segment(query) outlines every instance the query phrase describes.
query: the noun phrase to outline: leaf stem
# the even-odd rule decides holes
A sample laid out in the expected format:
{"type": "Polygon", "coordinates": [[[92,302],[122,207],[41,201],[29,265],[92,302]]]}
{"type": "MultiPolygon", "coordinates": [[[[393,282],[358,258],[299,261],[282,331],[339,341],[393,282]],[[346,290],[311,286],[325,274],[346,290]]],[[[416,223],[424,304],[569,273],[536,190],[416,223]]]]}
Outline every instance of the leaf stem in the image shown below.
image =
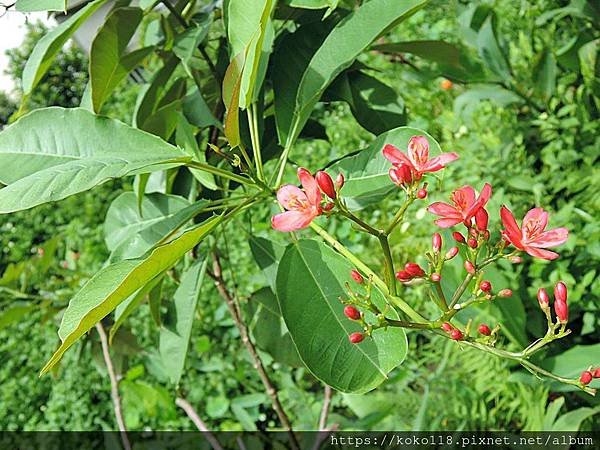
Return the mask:
{"type": "Polygon", "coordinates": [[[254,182],[250,179],[216,167],[207,164],[192,160],[187,162],[186,165],[189,167],[195,168],[239,183],[248,186],[256,186],[254,182]]]}

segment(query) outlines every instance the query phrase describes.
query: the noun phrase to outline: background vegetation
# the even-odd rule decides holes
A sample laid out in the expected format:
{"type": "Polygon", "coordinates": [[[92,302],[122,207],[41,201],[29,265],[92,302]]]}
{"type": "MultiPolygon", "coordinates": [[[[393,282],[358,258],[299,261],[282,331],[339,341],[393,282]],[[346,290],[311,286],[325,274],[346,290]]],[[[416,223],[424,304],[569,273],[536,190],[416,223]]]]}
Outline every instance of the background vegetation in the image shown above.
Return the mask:
{"type": "MultiPolygon", "coordinates": [[[[362,59],[370,74],[393,87],[405,105],[408,125],[425,129],[439,141],[444,151],[458,151],[463,162],[447,170],[442,188],[446,192],[459,182],[479,186],[486,180],[495,186],[493,204],[506,203],[521,213],[535,204],[551,209],[554,222],[568,227],[572,234],[559,260],[552,262],[531,261],[499,271],[491,282],[498,287],[510,285],[517,294],[496,311],[480,310],[478,320],[500,317],[510,346],[539,337],[543,324],[535,299],[537,288],[563,279],[569,284],[573,336],[552,347],[542,363],[560,373],[575,375],[590,358],[600,356],[600,282],[597,276],[600,260],[599,85],[597,56],[600,12],[592,3],[541,0],[526,2],[433,2],[380,43],[439,39],[455,44],[464,55],[465,67],[447,67],[443,59],[408,49],[378,48],[362,59]],[[490,68],[474,44],[473,30],[483,26],[476,17],[491,8],[498,48],[508,57],[504,66],[490,68]],[[595,42],[594,49],[581,50],[583,43],[595,42]],[[455,81],[451,87],[441,83],[447,78],[455,81]]],[[[0,428],[10,430],[68,430],[115,429],[109,383],[95,332],[67,354],[61,371],[53,378],[36,376],[57,343],[55,315],[30,306],[33,299],[65,303],[108,257],[101,227],[109,204],[120,192],[132,190],[131,181],[111,183],[55,204],[0,217],[1,270],[0,289],[0,428]]],[[[600,429],[600,400],[537,380],[508,362],[480,354],[441,339],[409,333],[409,356],[384,385],[365,396],[334,394],[331,420],[344,429],[448,430],[535,430],[558,429],[600,429]]],[[[263,429],[277,423],[268,399],[221,298],[212,286],[203,292],[193,330],[191,348],[180,388],[213,430],[263,429]]],[[[117,361],[126,422],[130,429],[193,429],[192,422],[174,405],[174,391],[149,348],[156,348],[157,336],[148,308],[138,308],[129,321],[130,329],[117,335],[119,352],[117,361]]],[[[360,127],[346,103],[331,101],[318,107],[327,135],[303,143],[303,164],[316,168],[370,142],[372,134],[360,127]]],[[[316,428],[324,394],[319,384],[305,369],[287,365],[265,351],[263,356],[281,393],[281,398],[298,430],[316,428]]],[[[66,47],[29,101],[35,106],[77,106],[87,82],[87,57],[74,46],[66,47]]],[[[264,281],[251,256],[246,234],[238,232],[228,244],[234,271],[225,275],[234,281],[240,297],[247,300],[264,281]]],[[[431,221],[423,207],[413,210],[408,231],[392,242],[396,260],[413,259],[430,245],[431,221]]],[[[13,51],[7,71],[17,80],[33,45],[46,30],[41,25],[31,25],[23,48],[13,51]]],[[[105,108],[107,114],[127,121],[138,87],[129,81],[105,108]]],[[[368,250],[364,238],[345,224],[335,232],[357,251],[368,250]]],[[[0,94],[0,121],[7,123],[14,106],[6,96],[0,94]]],[[[176,286],[166,282],[161,295],[166,303],[176,286]]],[[[395,199],[389,197],[378,209],[394,208],[395,199]]],[[[264,211],[264,231],[269,230],[268,211],[264,211]]],[[[252,301],[247,301],[247,317],[252,317],[252,301]]]]}

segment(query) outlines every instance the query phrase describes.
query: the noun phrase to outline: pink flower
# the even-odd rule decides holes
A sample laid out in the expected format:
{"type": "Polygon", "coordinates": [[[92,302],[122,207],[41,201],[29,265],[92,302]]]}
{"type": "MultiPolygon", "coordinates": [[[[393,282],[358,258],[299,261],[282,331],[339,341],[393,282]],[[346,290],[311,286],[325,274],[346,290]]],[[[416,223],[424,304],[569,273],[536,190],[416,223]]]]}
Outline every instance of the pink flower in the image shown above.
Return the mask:
{"type": "Polygon", "coordinates": [[[558,228],[548,231],[544,231],[547,225],[548,219],[548,213],[541,208],[533,208],[524,217],[521,228],[517,224],[515,218],[509,209],[502,205],[500,212],[502,222],[505,228],[502,233],[505,239],[517,248],[524,251],[532,256],[548,260],[556,259],[559,255],[557,253],[544,249],[557,246],[563,244],[568,239],[568,230],[565,228],[558,228]]]}
{"type": "Polygon", "coordinates": [[[480,209],[484,207],[491,196],[492,189],[490,184],[486,183],[477,199],[475,191],[471,186],[465,186],[454,191],[450,198],[453,205],[441,202],[435,202],[428,207],[428,211],[442,218],[435,220],[435,224],[443,228],[447,228],[458,224],[462,222],[467,226],[471,226],[472,219],[480,209]]]}
{"type": "Polygon", "coordinates": [[[285,185],[280,188],[277,193],[278,202],[288,211],[275,215],[271,220],[273,228],[279,231],[288,232],[302,229],[308,227],[314,218],[320,215],[322,211],[320,204],[322,199],[322,194],[316,181],[309,171],[303,168],[298,168],[298,177],[303,187],[304,191],[294,185],[285,185]]]}
{"type": "Polygon", "coordinates": [[[407,155],[391,144],[386,144],[382,151],[385,158],[389,161],[396,167],[407,166],[412,172],[414,179],[419,180],[424,173],[435,172],[442,169],[449,163],[457,159],[458,155],[455,153],[445,153],[431,159],[429,159],[429,144],[426,137],[422,136],[414,136],[409,139],[407,155]]]}

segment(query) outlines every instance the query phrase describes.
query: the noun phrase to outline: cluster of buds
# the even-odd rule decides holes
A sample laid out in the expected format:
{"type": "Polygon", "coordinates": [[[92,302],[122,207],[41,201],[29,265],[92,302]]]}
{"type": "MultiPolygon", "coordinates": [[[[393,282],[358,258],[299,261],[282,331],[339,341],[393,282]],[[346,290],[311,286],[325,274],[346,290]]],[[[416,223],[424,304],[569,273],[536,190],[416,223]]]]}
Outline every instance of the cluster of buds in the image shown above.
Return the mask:
{"type": "MultiPolygon", "coordinates": [[[[471,327],[471,323],[470,320],[466,327],[464,332],[454,326],[448,322],[444,322],[441,327],[442,330],[449,335],[452,340],[459,341],[465,340],[469,336],[471,327]]],[[[477,331],[483,341],[492,346],[496,341],[498,332],[500,328],[497,326],[492,330],[487,324],[483,323],[478,326],[477,331]]]]}
{"type": "Polygon", "coordinates": [[[598,368],[589,368],[589,370],[583,371],[580,376],[579,380],[581,384],[586,385],[590,384],[593,379],[600,379],[600,367],[598,368]]]}
{"type": "Polygon", "coordinates": [[[395,275],[397,279],[403,283],[405,283],[417,278],[423,278],[426,274],[419,264],[412,262],[405,263],[404,270],[398,271],[395,275]]]}
{"type": "Polygon", "coordinates": [[[366,322],[364,314],[359,308],[367,311],[371,311],[374,315],[380,316],[380,312],[371,299],[371,278],[365,280],[364,276],[356,269],[350,270],[350,277],[355,285],[364,285],[364,293],[357,293],[350,285],[350,283],[346,283],[346,287],[349,297],[347,301],[340,297],[340,300],[345,306],[343,310],[344,315],[350,320],[359,323],[363,329],[363,332],[353,332],[348,337],[351,343],[357,344],[363,341],[365,336],[369,336],[376,327],[366,322]]]}
{"type": "MultiPolygon", "coordinates": [[[[554,309],[557,319],[557,324],[566,324],[568,321],[569,310],[567,300],[567,288],[564,282],[560,281],[555,285],[554,292],[554,309]]],[[[541,309],[547,316],[551,323],[550,312],[550,298],[547,292],[544,288],[539,288],[537,295],[538,302],[541,309]]]]}
{"type": "MultiPolygon", "coordinates": [[[[344,174],[340,173],[337,175],[335,183],[329,174],[324,171],[318,171],[315,176],[315,178],[320,189],[328,198],[332,200],[337,200],[338,196],[340,190],[343,186],[345,182],[344,174]]],[[[334,207],[334,203],[328,202],[324,207],[325,210],[328,211],[334,207]]]]}

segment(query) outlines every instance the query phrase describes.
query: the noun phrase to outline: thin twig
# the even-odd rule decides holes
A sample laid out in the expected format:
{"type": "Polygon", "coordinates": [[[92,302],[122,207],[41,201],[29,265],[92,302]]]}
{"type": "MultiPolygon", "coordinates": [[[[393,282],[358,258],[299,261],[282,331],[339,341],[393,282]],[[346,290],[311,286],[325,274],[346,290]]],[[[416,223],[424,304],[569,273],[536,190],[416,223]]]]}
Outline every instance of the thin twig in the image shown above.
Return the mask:
{"type": "Polygon", "coordinates": [[[125,450],[131,450],[131,445],[127,435],[127,431],[123,417],[122,410],[121,401],[118,388],[118,383],[111,357],[110,357],[108,340],[104,328],[100,322],[98,322],[95,327],[100,337],[101,344],[104,358],[111,384],[111,394],[114,407],[114,411],[123,444],[125,450]]]}
{"type": "Polygon", "coordinates": [[[210,276],[214,279],[218,292],[225,301],[235,323],[239,331],[243,343],[250,355],[254,365],[265,388],[268,395],[270,396],[273,408],[285,430],[289,433],[292,445],[295,449],[299,448],[297,440],[292,428],[291,423],[280,402],[277,390],[271,381],[267,373],[254,345],[250,339],[248,329],[242,317],[239,305],[235,298],[231,295],[224,282],[222,275],[222,269],[219,257],[216,251],[212,251],[213,266],[213,270],[210,276]]]}
{"type": "Polygon", "coordinates": [[[187,415],[192,421],[198,429],[204,436],[214,450],[223,450],[223,449],[218,441],[215,437],[210,431],[206,425],[199,416],[191,404],[185,399],[181,398],[177,398],[175,402],[177,406],[183,409],[187,415]]]}
{"type": "Polygon", "coordinates": [[[327,427],[329,412],[333,391],[329,385],[325,385],[324,392],[324,399],[319,421],[319,431],[324,431],[327,427]]]}

